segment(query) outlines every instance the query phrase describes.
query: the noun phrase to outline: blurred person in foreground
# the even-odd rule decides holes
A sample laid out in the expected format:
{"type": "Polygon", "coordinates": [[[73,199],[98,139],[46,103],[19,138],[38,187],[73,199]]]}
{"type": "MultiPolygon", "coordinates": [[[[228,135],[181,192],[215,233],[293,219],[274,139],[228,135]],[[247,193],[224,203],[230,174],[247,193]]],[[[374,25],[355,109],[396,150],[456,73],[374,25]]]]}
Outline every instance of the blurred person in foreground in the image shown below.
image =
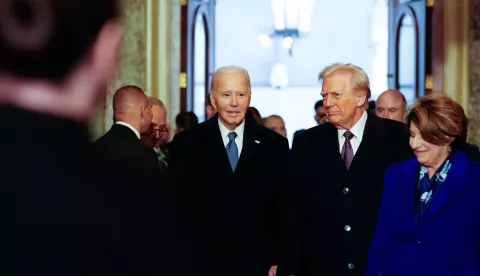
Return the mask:
{"type": "Polygon", "coordinates": [[[285,255],[278,267],[279,275],[315,276],[320,275],[364,275],[367,262],[368,250],[375,230],[383,185],[383,176],[388,165],[407,159],[413,154],[408,145],[408,135],[402,123],[379,118],[367,112],[368,100],[371,95],[368,76],[360,67],[350,64],[337,63],[326,67],[320,74],[320,78],[323,82],[321,94],[329,121],[295,135],[292,150],[292,186],[289,192],[292,196],[288,224],[286,246],[284,250],[285,255]]]}
{"type": "MultiPolygon", "coordinates": [[[[109,0],[66,0],[62,1],[0,1],[0,125],[6,134],[0,136],[1,170],[3,202],[14,207],[13,233],[2,235],[14,243],[14,248],[6,250],[6,255],[9,264],[16,265],[13,273],[7,267],[3,267],[3,275],[96,275],[107,273],[96,251],[101,230],[96,217],[97,182],[90,170],[88,123],[96,108],[104,99],[108,81],[116,65],[122,34],[117,1],[109,0]]],[[[5,242],[3,248],[9,248],[5,242]]]]}
{"type": "Polygon", "coordinates": [[[278,242],[282,205],[281,198],[283,183],[286,179],[289,148],[287,139],[263,126],[258,125],[248,112],[251,96],[250,79],[247,70],[234,66],[228,66],[217,69],[212,77],[210,97],[213,105],[217,110],[217,115],[193,128],[182,132],[176,135],[171,147],[170,170],[175,181],[177,208],[175,212],[177,216],[177,240],[179,244],[176,259],[179,261],[177,275],[244,276],[267,276],[270,268],[277,264],[278,242]]]}
{"type": "Polygon", "coordinates": [[[480,275],[480,200],[480,164],[470,160],[464,153],[458,150],[466,142],[468,121],[461,106],[443,94],[433,94],[416,100],[407,118],[407,124],[410,131],[410,146],[416,155],[412,159],[389,166],[386,172],[382,203],[375,235],[370,251],[367,275],[416,275],[461,276],[480,275]]]}

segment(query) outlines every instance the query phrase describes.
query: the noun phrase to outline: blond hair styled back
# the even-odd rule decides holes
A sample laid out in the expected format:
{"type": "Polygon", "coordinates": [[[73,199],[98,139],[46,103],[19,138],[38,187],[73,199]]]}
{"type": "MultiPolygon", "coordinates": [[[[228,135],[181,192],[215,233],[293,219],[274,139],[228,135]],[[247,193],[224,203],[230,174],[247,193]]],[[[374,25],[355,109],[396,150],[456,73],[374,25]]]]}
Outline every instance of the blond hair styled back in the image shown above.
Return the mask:
{"type": "Polygon", "coordinates": [[[348,74],[351,76],[353,86],[353,90],[355,91],[366,92],[366,97],[365,106],[368,106],[368,101],[371,97],[371,92],[369,83],[369,79],[367,75],[363,70],[363,69],[355,65],[348,63],[335,63],[328,66],[321,71],[319,75],[319,81],[323,81],[328,78],[334,76],[348,74]]]}

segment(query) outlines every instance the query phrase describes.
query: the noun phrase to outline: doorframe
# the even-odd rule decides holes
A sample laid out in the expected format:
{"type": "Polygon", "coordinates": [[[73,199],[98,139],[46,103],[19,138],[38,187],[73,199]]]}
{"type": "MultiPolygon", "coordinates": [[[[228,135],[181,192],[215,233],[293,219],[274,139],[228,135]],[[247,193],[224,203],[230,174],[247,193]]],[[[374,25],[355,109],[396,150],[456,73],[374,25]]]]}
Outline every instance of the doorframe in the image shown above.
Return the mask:
{"type": "Polygon", "coordinates": [[[215,12],[215,0],[189,0],[182,7],[181,12],[182,16],[181,25],[181,58],[180,65],[181,73],[180,77],[181,81],[180,89],[181,111],[193,111],[194,83],[194,55],[195,51],[194,47],[195,31],[195,23],[198,16],[202,16],[202,20],[204,20],[206,44],[205,92],[206,102],[208,97],[210,76],[214,70],[215,36],[214,24],[215,12]]]}

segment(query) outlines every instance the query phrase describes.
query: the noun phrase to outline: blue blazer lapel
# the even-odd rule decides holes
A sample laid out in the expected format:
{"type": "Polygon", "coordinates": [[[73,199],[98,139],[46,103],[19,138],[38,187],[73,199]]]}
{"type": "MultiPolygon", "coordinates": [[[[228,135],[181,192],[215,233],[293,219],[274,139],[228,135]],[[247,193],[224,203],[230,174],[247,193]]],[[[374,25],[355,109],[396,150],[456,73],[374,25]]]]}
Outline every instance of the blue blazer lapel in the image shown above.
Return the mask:
{"type": "Polygon", "coordinates": [[[405,169],[399,172],[402,174],[394,176],[398,179],[394,181],[400,186],[397,195],[399,199],[403,199],[397,203],[399,205],[399,209],[404,211],[399,211],[398,214],[400,214],[398,218],[401,221],[400,226],[411,231],[415,228],[415,212],[414,207],[416,198],[415,198],[417,186],[417,180],[419,172],[419,165],[416,157],[413,157],[407,161],[403,167],[405,169]]]}
{"type": "Polygon", "coordinates": [[[444,183],[440,184],[437,191],[432,200],[431,206],[427,211],[424,218],[426,220],[428,219],[446,205],[464,190],[471,182],[468,175],[468,171],[469,159],[463,152],[455,151],[453,156],[452,165],[449,171],[444,183]]]}

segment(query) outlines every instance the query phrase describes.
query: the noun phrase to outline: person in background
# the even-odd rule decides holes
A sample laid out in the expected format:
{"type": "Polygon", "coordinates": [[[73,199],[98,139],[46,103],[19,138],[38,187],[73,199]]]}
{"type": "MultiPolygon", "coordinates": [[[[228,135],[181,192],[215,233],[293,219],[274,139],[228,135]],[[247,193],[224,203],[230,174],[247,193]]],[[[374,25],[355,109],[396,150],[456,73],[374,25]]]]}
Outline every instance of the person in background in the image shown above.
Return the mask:
{"type": "Polygon", "coordinates": [[[257,123],[263,126],[264,126],[264,120],[263,120],[261,115],[257,108],[253,107],[249,107],[248,110],[251,114],[257,123]]]}
{"type": "MultiPolygon", "coordinates": [[[[188,111],[190,112],[182,112],[178,114],[175,119],[176,127],[175,131],[175,135],[189,129],[193,128],[198,125],[198,118],[194,112],[188,111]]],[[[169,160],[172,142],[168,142],[160,147],[157,151],[157,154],[162,156],[161,164],[163,163],[167,168],[169,160]]]]}
{"type": "MultiPolygon", "coordinates": [[[[405,118],[408,113],[406,100],[403,94],[399,91],[390,89],[382,93],[378,98],[376,104],[376,108],[375,113],[378,117],[382,118],[389,119],[401,122],[405,122],[405,118]]],[[[462,143],[458,149],[463,152],[471,159],[475,161],[480,162],[480,153],[479,149],[475,144],[467,143],[462,143]]]]}
{"type": "Polygon", "coordinates": [[[407,117],[407,124],[410,131],[410,146],[416,155],[409,160],[392,165],[387,169],[381,207],[376,232],[370,249],[367,276],[386,275],[453,275],[457,276],[480,275],[480,262],[478,254],[480,250],[480,172],[480,164],[471,160],[457,148],[466,142],[468,121],[461,106],[443,94],[433,94],[417,99],[407,117]]]}
{"type": "Polygon", "coordinates": [[[378,117],[383,118],[394,120],[401,122],[405,122],[405,118],[408,113],[406,100],[404,96],[399,90],[389,89],[380,94],[377,100],[375,109],[375,113],[378,117]]]}
{"type": "Polygon", "coordinates": [[[97,188],[103,191],[104,195],[101,200],[104,205],[106,214],[103,219],[112,226],[105,229],[104,243],[106,244],[97,250],[109,261],[114,275],[123,273],[141,275],[150,275],[159,270],[158,264],[165,260],[165,256],[160,256],[159,252],[166,247],[160,243],[165,225],[158,225],[164,220],[163,209],[160,205],[165,201],[162,197],[166,196],[160,189],[166,185],[161,173],[158,160],[154,150],[139,139],[142,133],[148,133],[152,118],[152,106],[148,97],[140,87],[128,85],[118,89],[113,98],[114,124],[108,132],[92,144],[91,150],[96,158],[96,177],[103,184],[97,188]],[[158,216],[160,219],[151,219],[158,216]]]}
{"type": "Polygon", "coordinates": [[[141,136],[142,141],[149,146],[155,149],[160,147],[167,143],[169,134],[167,124],[167,111],[162,101],[157,98],[153,97],[149,97],[149,101],[152,107],[152,119],[148,131],[141,136]]]}
{"type": "Polygon", "coordinates": [[[323,100],[320,100],[316,102],[314,106],[315,114],[314,118],[318,125],[325,123],[327,120],[327,118],[325,108],[323,104],[323,100]]]}
{"type": "Polygon", "coordinates": [[[149,101],[152,106],[152,120],[149,127],[149,130],[141,136],[142,141],[156,152],[161,171],[165,172],[168,166],[168,156],[163,152],[162,148],[167,144],[169,136],[169,128],[166,121],[167,115],[167,111],[162,101],[157,98],[153,97],[149,97],[149,101]]]}
{"type": "Polygon", "coordinates": [[[373,114],[374,114],[376,105],[376,102],[374,100],[370,100],[368,103],[368,109],[367,107],[368,112],[372,113],[373,114]]]}
{"type": "Polygon", "coordinates": [[[242,276],[267,276],[270,269],[274,269],[278,261],[278,241],[283,211],[282,196],[287,177],[289,146],[286,138],[257,124],[248,112],[251,96],[250,79],[247,70],[234,66],[226,66],[218,69],[212,76],[210,97],[213,105],[218,111],[217,115],[193,128],[175,135],[171,148],[170,174],[175,181],[177,227],[179,275],[242,276]]]}
{"type": "Polygon", "coordinates": [[[210,99],[207,99],[206,109],[206,113],[207,117],[206,118],[207,120],[213,117],[217,112],[216,108],[211,104],[210,99]]]}
{"type": "Polygon", "coordinates": [[[351,64],[338,63],[326,67],[320,74],[323,102],[328,118],[327,122],[296,135],[293,141],[291,164],[291,182],[289,206],[287,234],[283,253],[285,254],[278,267],[279,276],[293,275],[304,276],[331,275],[363,275],[367,264],[368,250],[375,230],[383,185],[383,176],[388,165],[410,158],[412,152],[408,145],[408,134],[405,130],[404,124],[390,120],[381,119],[367,112],[368,100],[371,95],[368,76],[361,68],[351,64]]]}
{"type": "Polygon", "coordinates": [[[94,113],[104,102],[108,82],[116,66],[122,35],[122,28],[119,15],[119,2],[112,0],[64,0],[60,1],[2,1],[0,7],[0,121],[2,131],[0,138],[0,166],[2,189],[3,217],[7,221],[2,228],[3,262],[0,275],[46,275],[53,276],[76,275],[110,275],[97,248],[102,244],[100,223],[95,214],[103,210],[95,203],[97,197],[101,196],[97,189],[101,184],[92,171],[92,159],[89,152],[90,137],[88,127],[94,113]]]}
{"type": "Polygon", "coordinates": [[[285,122],[284,122],[283,118],[278,115],[271,115],[263,119],[263,120],[265,127],[266,127],[285,137],[286,137],[287,133],[285,126],[285,122]]]}
{"type": "Polygon", "coordinates": [[[185,130],[187,130],[193,128],[198,125],[198,119],[194,112],[182,112],[178,114],[177,115],[175,119],[176,125],[175,133],[177,134],[185,130]]]}

